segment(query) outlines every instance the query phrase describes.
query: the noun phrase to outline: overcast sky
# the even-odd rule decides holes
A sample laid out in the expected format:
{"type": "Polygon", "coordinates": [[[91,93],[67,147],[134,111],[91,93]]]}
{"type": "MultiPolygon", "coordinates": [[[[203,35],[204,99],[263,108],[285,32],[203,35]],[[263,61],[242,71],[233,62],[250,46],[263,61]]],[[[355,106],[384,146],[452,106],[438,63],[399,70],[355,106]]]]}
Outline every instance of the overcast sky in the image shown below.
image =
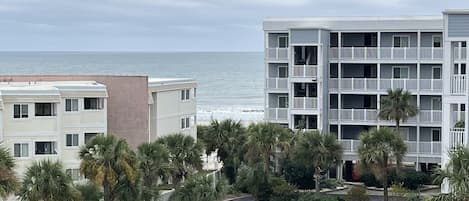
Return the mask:
{"type": "Polygon", "coordinates": [[[49,51],[210,51],[262,51],[263,45],[262,20],[266,17],[299,16],[336,16],[419,15],[441,15],[441,11],[447,8],[469,8],[469,0],[0,0],[0,51],[34,51],[38,50],[49,51]]]}

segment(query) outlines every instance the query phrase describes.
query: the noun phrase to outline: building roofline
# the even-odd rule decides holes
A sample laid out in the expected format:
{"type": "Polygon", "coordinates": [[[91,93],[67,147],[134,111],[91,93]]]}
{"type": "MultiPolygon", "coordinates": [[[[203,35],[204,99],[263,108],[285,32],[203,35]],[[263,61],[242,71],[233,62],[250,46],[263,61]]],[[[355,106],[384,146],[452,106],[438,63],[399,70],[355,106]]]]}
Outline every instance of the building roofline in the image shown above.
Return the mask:
{"type": "Polygon", "coordinates": [[[266,22],[277,22],[300,21],[386,21],[403,20],[407,20],[411,21],[416,20],[442,20],[443,18],[442,16],[438,15],[429,15],[427,16],[319,16],[297,17],[268,17],[264,18],[265,23],[266,22]]]}
{"type": "Polygon", "coordinates": [[[443,11],[443,14],[469,14],[469,9],[447,9],[443,11]]]}
{"type": "Polygon", "coordinates": [[[148,84],[150,87],[157,86],[161,86],[173,84],[196,84],[196,80],[192,78],[148,78],[148,84]]]}

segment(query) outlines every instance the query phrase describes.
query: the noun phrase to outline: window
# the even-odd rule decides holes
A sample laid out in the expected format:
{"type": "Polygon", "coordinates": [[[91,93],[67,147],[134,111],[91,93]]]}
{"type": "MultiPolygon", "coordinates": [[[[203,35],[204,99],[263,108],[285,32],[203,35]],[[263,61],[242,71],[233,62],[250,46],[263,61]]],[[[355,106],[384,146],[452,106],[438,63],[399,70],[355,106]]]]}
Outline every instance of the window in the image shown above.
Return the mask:
{"type": "Polygon", "coordinates": [[[400,127],[400,130],[399,128],[402,138],[406,141],[410,140],[409,139],[409,128],[406,128],[400,127]]]}
{"type": "Polygon", "coordinates": [[[393,67],[393,78],[395,78],[404,79],[409,78],[409,71],[408,67],[393,67]]]}
{"type": "Polygon", "coordinates": [[[465,46],[467,45],[465,41],[463,42],[461,42],[461,46],[463,47],[467,47],[465,46]]]}
{"type": "Polygon", "coordinates": [[[431,109],[434,110],[442,110],[442,106],[441,97],[432,97],[431,100],[431,109]]]}
{"type": "Polygon", "coordinates": [[[14,118],[28,118],[28,105],[26,104],[14,104],[14,118]]]}
{"type": "Polygon", "coordinates": [[[104,99],[102,98],[84,98],[84,109],[87,110],[102,110],[104,107],[104,99]]]}
{"type": "Polygon", "coordinates": [[[14,146],[14,157],[29,157],[29,144],[27,143],[15,143],[14,146]]]}
{"type": "Polygon", "coordinates": [[[77,181],[80,180],[80,173],[79,169],[66,169],[66,174],[70,176],[71,177],[73,181],[77,181]]]}
{"type": "Polygon", "coordinates": [[[86,133],[84,134],[85,138],[85,144],[86,144],[92,139],[98,135],[102,134],[104,133],[86,133]]]}
{"type": "Polygon", "coordinates": [[[432,141],[437,142],[441,141],[441,133],[439,129],[432,129],[432,141]]]}
{"type": "Polygon", "coordinates": [[[70,112],[74,111],[78,111],[78,99],[65,99],[65,111],[70,112]]]}
{"type": "Polygon", "coordinates": [[[181,90],[181,100],[184,101],[190,100],[190,89],[185,89],[181,90]]]}
{"type": "Polygon", "coordinates": [[[35,103],[35,116],[54,116],[56,115],[55,104],[53,103],[35,103]]]}
{"type": "Polygon", "coordinates": [[[278,107],[281,108],[288,108],[288,97],[286,96],[279,96],[278,99],[278,107]]]}
{"type": "Polygon", "coordinates": [[[287,66],[279,66],[278,69],[278,77],[281,78],[287,78],[288,76],[288,70],[287,66]]]}
{"type": "Polygon", "coordinates": [[[78,146],[79,144],[79,135],[77,134],[66,134],[66,146],[69,147],[78,146]]]}
{"type": "Polygon", "coordinates": [[[433,36],[432,39],[433,43],[433,47],[442,47],[441,44],[441,36],[439,35],[437,36],[433,36]]]}
{"type": "Polygon", "coordinates": [[[317,47],[315,46],[295,46],[294,49],[294,64],[297,65],[317,65],[317,47]]]}
{"type": "Polygon", "coordinates": [[[409,36],[393,36],[393,47],[410,47],[410,43],[409,36]]]}
{"type": "Polygon", "coordinates": [[[437,66],[436,66],[432,68],[432,78],[435,79],[441,79],[441,67],[437,66]]]}
{"type": "Polygon", "coordinates": [[[190,128],[190,118],[188,117],[183,117],[185,118],[181,118],[181,129],[185,129],[190,128]]]}
{"type": "Polygon", "coordinates": [[[56,146],[56,142],[50,141],[46,141],[44,142],[35,142],[35,154],[38,155],[44,155],[57,154],[56,146]]]}
{"type": "Polygon", "coordinates": [[[464,75],[466,74],[466,64],[461,64],[460,71],[461,74],[464,75]]]}
{"type": "Polygon", "coordinates": [[[281,48],[287,48],[288,46],[288,37],[286,36],[279,36],[278,39],[278,47],[281,48]]]}
{"type": "Polygon", "coordinates": [[[465,104],[461,104],[460,107],[460,111],[465,111],[465,104]]]}

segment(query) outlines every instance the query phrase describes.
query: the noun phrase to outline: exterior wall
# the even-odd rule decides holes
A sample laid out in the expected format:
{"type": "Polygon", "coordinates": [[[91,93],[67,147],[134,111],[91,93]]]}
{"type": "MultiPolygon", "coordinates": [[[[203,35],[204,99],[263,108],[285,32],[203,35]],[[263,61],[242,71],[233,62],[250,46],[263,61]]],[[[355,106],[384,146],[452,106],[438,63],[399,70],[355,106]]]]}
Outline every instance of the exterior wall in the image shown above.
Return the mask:
{"type": "MultiPolygon", "coordinates": [[[[440,39],[443,39],[442,34],[441,32],[425,32],[421,33],[421,47],[433,47],[433,38],[434,36],[438,36],[442,38],[440,39]]],[[[443,42],[442,40],[441,43],[443,42]]]]}
{"type": "Polygon", "coordinates": [[[318,43],[318,37],[319,33],[317,29],[292,29],[290,33],[291,33],[291,35],[290,39],[292,44],[305,44],[318,43]]]}
{"type": "Polygon", "coordinates": [[[449,14],[448,17],[448,26],[447,24],[448,30],[448,37],[469,37],[469,14],[449,14]]]}
{"type": "Polygon", "coordinates": [[[177,133],[183,133],[191,136],[196,139],[197,138],[196,121],[196,99],[194,91],[196,87],[196,83],[178,84],[171,84],[171,87],[166,87],[170,85],[158,87],[149,86],[149,91],[154,103],[149,105],[152,116],[150,124],[150,142],[160,137],[177,133]],[[181,89],[190,89],[190,100],[181,100],[181,89]],[[181,124],[181,119],[181,118],[190,117],[190,127],[188,128],[182,129],[181,124]]]}
{"type": "Polygon", "coordinates": [[[0,81],[18,82],[39,81],[72,81],[93,80],[106,85],[109,97],[107,116],[108,116],[107,123],[108,132],[116,136],[126,139],[129,144],[135,148],[148,140],[148,95],[147,76],[130,76],[98,75],[0,75],[0,81]]]}
{"type": "Polygon", "coordinates": [[[415,64],[381,64],[380,75],[381,79],[382,78],[388,79],[393,78],[393,67],[408,67],[409,69],[409,78],[414,79],[418,78],[417,77],[417,65],[415,64]]]}

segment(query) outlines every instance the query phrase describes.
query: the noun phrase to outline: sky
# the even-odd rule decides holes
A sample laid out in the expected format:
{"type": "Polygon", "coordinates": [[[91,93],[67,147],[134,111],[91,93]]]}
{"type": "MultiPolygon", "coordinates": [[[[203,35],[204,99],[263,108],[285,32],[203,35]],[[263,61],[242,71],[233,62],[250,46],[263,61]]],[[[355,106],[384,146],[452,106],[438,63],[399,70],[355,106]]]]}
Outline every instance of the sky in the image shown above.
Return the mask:
{"type": "Polygon", "coordinates": [[[0,51],[154,51],[163,52],[186,51],[263,51],[263,39],[262,22],[265,17],[339,16],[441,15],[441,11],[448,8],[469,8],[469,0],[0,0],[0,51]]]}

